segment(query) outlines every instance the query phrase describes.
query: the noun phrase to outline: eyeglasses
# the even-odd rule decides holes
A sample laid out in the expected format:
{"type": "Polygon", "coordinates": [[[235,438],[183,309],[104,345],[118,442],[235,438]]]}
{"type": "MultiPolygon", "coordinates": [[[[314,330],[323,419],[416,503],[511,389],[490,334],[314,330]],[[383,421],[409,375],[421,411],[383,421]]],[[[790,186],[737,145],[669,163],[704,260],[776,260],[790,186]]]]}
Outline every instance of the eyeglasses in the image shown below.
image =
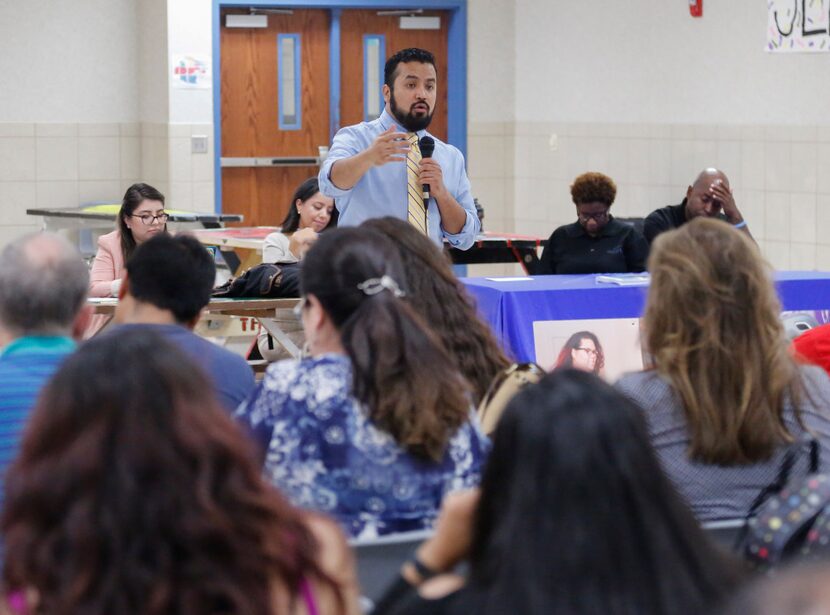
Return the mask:
{"type": "Polygon", "coordinates": [[[595,356],[595,357],[599,355],[599,351],[589,348],[582,347],[578,347],[574,349],[576,350],[580,350],[585,352],[590,355],[595,356]]]}
{"type": "Polygon", "coordinates": [[[154,215],[150,213],[145,213],[141,214],[132,214],[131,217],[139,218],[144,225],[153,225],[157,219],[161,224],[166,224],[169,218],[169,214],[165,213],[154,215]]]}
{"type": "Polygon", "coordinates": [[[607,220],[609,215],[608,211],[592,214],[588,214],[578,213],[578,219],[582,222],[587,222],[592,219],[597,222],[602,222],[607,220]]]}

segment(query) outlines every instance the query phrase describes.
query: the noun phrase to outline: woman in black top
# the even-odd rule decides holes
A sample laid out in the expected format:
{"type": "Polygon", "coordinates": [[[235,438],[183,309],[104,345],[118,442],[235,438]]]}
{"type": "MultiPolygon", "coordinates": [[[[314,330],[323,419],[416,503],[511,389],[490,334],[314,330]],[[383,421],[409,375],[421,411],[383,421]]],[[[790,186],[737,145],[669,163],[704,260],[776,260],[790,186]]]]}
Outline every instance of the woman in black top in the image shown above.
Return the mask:
{"type": "Polygon", "coordinates": [[[570,368],[549,373],[538,384],[528,385],[512,399],[499,423],[480,489],[447,495],[433,537],[424,542],[402,569],[400,579],[379,602],[373,615],[548,615],[707,615],[740,582],[740,569],[711,543],[664,475],[649,441],[642,410],[595,376],[570,368]],[[470,564],[467,579],[444,574],[462,559],[470,564]]]}
{"type": "Polygon", "coordinates": [[[578,217],[577,222],[557,228],[550,237],[541,257],[540,274],[582,274],[640,272],[644,271],[648,252],[648,244],[642,235],[632,227],[616,220],[609,213],[616,194],[616,186],[611,178],[601,173],[589,172],[577,177],[571,187],[571,193],[578,217]]]}

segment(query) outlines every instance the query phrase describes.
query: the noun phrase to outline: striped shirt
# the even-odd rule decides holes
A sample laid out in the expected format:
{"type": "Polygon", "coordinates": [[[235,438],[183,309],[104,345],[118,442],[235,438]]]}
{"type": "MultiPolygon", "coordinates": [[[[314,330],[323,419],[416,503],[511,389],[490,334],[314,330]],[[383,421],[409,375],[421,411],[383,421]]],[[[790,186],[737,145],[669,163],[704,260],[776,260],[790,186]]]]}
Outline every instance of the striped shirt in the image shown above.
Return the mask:
{"type": "MultiPolygon", "coordinates": [[[[45,383],[55,372],[61,363],[75,348],[75,344],[69,337],[29,336],[16,339],[6,346],[0,354],[0,476],[4,476],[8,467],[17,454],[23,430],[40,391],[45,383]]],[[[3,496],[0,489],[0,505],[3,496]]]]}

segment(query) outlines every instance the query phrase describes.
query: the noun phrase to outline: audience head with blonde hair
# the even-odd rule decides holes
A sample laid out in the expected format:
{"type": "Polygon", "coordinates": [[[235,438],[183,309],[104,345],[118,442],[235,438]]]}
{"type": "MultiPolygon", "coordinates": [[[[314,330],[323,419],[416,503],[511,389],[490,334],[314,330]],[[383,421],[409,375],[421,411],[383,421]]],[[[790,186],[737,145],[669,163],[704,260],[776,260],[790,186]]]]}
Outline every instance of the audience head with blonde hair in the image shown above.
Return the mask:
{"type": "Polygon", "coordinates": [[[701,218],[659,236],[653,244],[649,262],[651,282],[645,315],[646,345],[657,371],[670,382],[681,398],[690,434],[690,458],[708,463],[731,465],[754,463],[769,458],[776,447],[792,439],[782,420],[784,398],[797,399],[800,391],[798,369],[789,354],[779,316],[781,307],[774,288],[770,270],[752,240],[720,221],[701,218]]]}

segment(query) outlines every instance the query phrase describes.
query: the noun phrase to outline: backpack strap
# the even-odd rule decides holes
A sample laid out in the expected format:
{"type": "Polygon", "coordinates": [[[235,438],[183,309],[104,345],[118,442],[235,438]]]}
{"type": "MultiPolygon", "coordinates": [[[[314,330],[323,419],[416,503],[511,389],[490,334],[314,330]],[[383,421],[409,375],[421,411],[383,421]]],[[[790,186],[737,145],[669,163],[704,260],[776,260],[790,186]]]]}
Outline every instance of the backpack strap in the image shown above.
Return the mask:
{"type": "Polygon", "coordinates": [[[735,545],[736,550],[743,543],[749,530],[749,522],[756,514],[758,510],[769,497],[783,490],[789,481],[791,471],[795,463],[805,447],[809,447],[809,457],[808,474],[814,474],[818,472],[820,460],[820,449],[818,441],[812,435],[803,438],[788,446],[780,465],[776,478],[768,485],[762,488],[751,504],[745,517],[743,526],[736,536],[735,545]]]}

